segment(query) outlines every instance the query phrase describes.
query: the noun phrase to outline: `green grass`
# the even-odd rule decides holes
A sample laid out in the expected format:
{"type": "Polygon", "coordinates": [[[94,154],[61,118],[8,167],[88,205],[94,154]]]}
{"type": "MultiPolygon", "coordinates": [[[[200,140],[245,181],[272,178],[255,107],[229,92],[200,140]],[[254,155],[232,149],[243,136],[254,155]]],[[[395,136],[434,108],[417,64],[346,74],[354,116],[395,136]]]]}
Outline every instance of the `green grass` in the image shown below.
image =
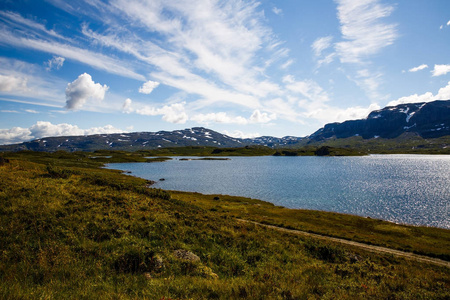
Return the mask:
{"type": "MultiPolygon", "coordinates": [[[[292,227],[310,226],[310,231],[334,230],[342,225],[342,232],[365,224],[379,225],[379,237],[399,230],[390,228],[390,223],[379,223],[375,220],[324,213],[290,211],[260,201],[235,197],[169,192],[148,188],[146,180],[124,175],[116,171],[101,169],[90,157],[77,154],[60,158],[22,153],[8,156],[11,160],[0,168],[0,299],[274,299],[445,299],[450,297],[450,275],[448,269],[401,259],[386,255],[377,255],[354,248],[285,233],[238,221],[237,216],[292,227]],[[177,258],[173,252],[178,249],[189,250],[201,258],[199,262],[187,261],[177,258]],[[322,221],[307,221],[321,215],[322,221]]],[[[435,241],[436,252],[430,245],[431,252],[440,253],[448,242],[444,238],[448,231],[438,229],[435,236],[424,233],[430,241],[435,241]]],[[[414,240],[418,235],[411,235],[409,239],[414,240]]],[[[416,227],[405,227],[408,231],[416,227]]]]}
{"type": "Polygon", "coordinates": [[[320,211],[283,208],[268,202],[241,197],[221,195],[205,195],[194,193],[171,191],[172,197],[202,206],[223,215],[250,220],[266,224],[272,225],[335,237],[416,253],[438,258],[450,261],[450,230],[432,227],[402,225],[376,219],[367,218],[351,215],[320,211]]]}

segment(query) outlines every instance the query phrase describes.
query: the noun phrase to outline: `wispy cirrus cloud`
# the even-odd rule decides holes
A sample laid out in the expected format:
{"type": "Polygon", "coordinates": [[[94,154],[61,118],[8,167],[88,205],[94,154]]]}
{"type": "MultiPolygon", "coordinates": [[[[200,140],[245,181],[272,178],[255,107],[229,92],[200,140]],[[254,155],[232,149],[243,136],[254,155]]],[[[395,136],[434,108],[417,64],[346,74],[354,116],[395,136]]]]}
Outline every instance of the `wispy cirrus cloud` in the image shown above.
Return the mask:
{"type": "Polygon", "coordinates": [[[321,56],[322,52],[326,49],[332,46],[332,42],[333,38],[332,36],[327,36],[325,37],[317,38],[313,43],[311,46],[315,56],[317,57],[321,56]]]}
{"type": "Polygon", "coordinates": [[[393,44],[398,39],[397,25],[386,20],[394,10],[393,6],[384,4],[379,0],[334,0],[337,4],[337,15],[341,26],[340,28],[343,40],[334,44],[336,55],[342,64],[352,64],[359,68],[354,75],[348,75],[349,79],[352,80],[366,92],[367,96],[374,100],[382,97],[378,90],[383,81],[383,73],[378,70],[370,70],[368,69],[372,62],[372,58],[386,47],[393,44]]]}
{"type": "Polygon", "coordinates": [[[383,21],[383,19],[389,16],[392,12],[394,8],[391,6],[382,4],[379,0],[368,0],[364,1],[356,0],[335,0],[338,5],[338,18],[341,24],[341,30],[343,41],[336,44],[335,47],[342,63],[358,63],[362,62],[385,47],[392,44],[397,39],[398,35],[396,28],[396,24],[391,24],[383,21]]]}
{"type": "Polygon", "coordinates": [[[132,33],[117,26],[117,31],[96,31],[86,26],[82,27],[84,35],[112,49],[132,55],[141,62],[149,65],[151,77],[162,84],[174,87],[189,94],[201,97],[197,105],[209,106],[219,103],[232,103],[254,108],[261,106],[258,99],[280,92],[280,87],[265,76],[264,69],[275,61],[284,59],[282,67],[287,68],[293,61],[287,56],[288,50],[282,47],[282,43],[276,41],[270,29],[264,25],[264,16],[258,9],[258,3],[253,1],[245,2],[235,0],[226,2],[204,1],[181,2],[175,1],[155,1],[147,2],[116,0],[108,7],[118,19],[125,20],[141,30],[132,33]],[[257,54],[261,51],[272,53],[269,59],[261,60],[257,54]],[[159,36],[148,39],[147,35],[156,32],[159,36]]]}
{"type": "Polygon", "coordinates": [[[17,13],[9,11],[0,11],[0,19],[4,22],[15,28],[20,30],[24,34],[37,36],[44,37],[51,37],[56,38],[62,40],[69,40],[68,38],[52,30],[47,29],[44,24],[39,23],[33,20],[25,18],[21,15],[17,13]]]}

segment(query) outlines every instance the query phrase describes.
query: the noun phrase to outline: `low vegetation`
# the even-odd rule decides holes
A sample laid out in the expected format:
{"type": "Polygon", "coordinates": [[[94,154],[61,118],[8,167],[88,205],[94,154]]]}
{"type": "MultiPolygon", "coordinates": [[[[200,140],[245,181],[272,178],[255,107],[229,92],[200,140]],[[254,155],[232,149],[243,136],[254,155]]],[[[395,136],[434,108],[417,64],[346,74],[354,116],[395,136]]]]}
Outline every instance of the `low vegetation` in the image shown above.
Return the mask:
{"type": "Polygon", "coordinates": [[[104,161],[148,160],[143,153],[26,153],[5,153],[0,169],[0,298],[7,299],[250,299],[448,299],[450,295],[450,274],[448,268],[440,267],[380,254],[369,253],[357,248],[290,234],[239,221],[246,219],[386,245],[448,259],[449,231],[442,229],[402,226],[376,220],[322,212],[287,210],[261,201],[229,196],[173,192],[149,188],[150,181],[99,168],[104,161]]]}

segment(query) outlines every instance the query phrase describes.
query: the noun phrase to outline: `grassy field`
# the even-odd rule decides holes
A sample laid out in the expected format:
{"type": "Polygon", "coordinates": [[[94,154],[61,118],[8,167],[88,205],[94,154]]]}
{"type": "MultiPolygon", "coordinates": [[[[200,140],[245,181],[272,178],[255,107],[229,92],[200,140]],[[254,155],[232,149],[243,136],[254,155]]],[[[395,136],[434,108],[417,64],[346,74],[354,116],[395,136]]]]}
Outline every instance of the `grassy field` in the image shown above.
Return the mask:
{"type": "Polygon", "coordinates": [[[4,154],[10,160],[0,167],[0,298],[5,299],[280,299],[448,299],[450,295],[450,269],[402,259],[393,256],[370,253],[356,248],[289,234],[237,221],[241,218],[352,239],[421,253],[449,260],[449,231],[444,229],[403,226],[377,220],[330,213],[284,209],[261,201],[237,197],[171,192],[148,188],[148,181],[101,168],[102,160],[127,161],[148,159],[137,153],[117,153],[108,158],[112,153],[39,154],[27,153],[4,154]],[[189,253],[183,257],[178,253],[189,253]]]}

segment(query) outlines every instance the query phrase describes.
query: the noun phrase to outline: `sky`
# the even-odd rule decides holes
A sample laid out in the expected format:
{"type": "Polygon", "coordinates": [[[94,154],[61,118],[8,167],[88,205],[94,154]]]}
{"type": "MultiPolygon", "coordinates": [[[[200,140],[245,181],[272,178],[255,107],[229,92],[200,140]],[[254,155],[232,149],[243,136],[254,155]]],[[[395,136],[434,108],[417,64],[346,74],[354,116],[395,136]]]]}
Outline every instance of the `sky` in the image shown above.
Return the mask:
{"type": "Polygon", "coordinates": [[[0,144],[11,144],[49,136],[82,135],[105,133],[175,130],[201,126],[235,137],[277,136],[308,136],[327,123],[364,118],[370,111],[397,104],[450,99],[450,1],[444,0],[220,0],[0,0],[0,144]]]}

